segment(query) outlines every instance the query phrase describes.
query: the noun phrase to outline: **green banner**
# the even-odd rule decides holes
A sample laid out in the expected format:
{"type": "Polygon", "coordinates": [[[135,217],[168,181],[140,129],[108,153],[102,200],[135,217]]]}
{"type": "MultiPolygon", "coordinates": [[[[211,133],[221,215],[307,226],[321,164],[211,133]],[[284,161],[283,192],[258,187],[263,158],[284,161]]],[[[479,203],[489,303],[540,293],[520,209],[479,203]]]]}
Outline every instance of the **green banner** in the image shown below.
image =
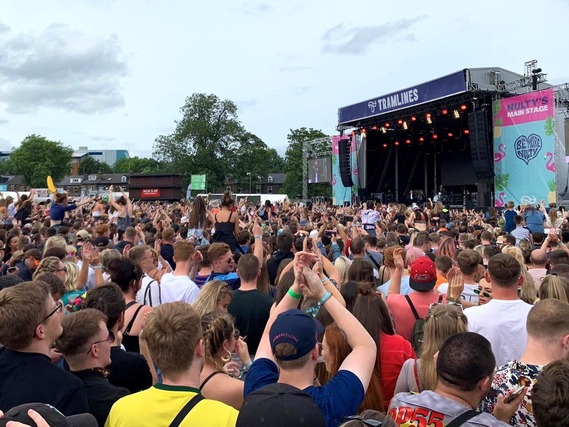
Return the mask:
{"type": "Polygon", "coordinates": [[[198,190],[206,190],[206,175],[191,175],[191,188],[193,191],[198,190]]]}

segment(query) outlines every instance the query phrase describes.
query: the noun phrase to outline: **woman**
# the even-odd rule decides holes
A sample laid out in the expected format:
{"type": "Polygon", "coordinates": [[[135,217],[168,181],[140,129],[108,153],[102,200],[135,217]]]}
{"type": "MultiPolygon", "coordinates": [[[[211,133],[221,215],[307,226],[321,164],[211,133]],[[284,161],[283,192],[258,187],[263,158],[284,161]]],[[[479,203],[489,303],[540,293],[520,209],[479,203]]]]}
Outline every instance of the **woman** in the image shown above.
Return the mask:
{"type": "Polygon", "coordinates": [[[127,194],[123,191],[122,187],[118,187],[122,195],[116,200],[114,200],[113,191],[114,188],[112,184],[109,188],[109,202],[114,209],[115,209],[117,213],[116,217],[118,217],[116,221],[118,233],[118,240],[121,240],[124,233],[127,228],[131,226],[132,205],[130,200],[127,194]]]}
{"type": "Polygon", "coordinates": [[[91,210],[91,215],[94,222],[95,223],[96,223],[100,220],[105,219],[103,218],[107,215],[105,211],[106,206],[103,202],[101,197],[97,197],[93,206],[91,210]]]}
{"type": "Polygon", "coordinates": [[[193,242],[197,246],[205,245],[209,243],[204,236],[204,227],[205,229],[209,219],[206,203],[201,196],[196,196],[193,202],[188,221],[188,229],[187,238],[193,242]]]}
{"type": "MultiPolygon", "coordinates": [[[[6,248],[3,259],[3,262],[8,262],[13,255],[18,251],[19,241],[19,235],[12,232],[7,236],[6,241],[6,248]]],[[[10,263],[11,265],[14,263],[10,263]]]]}
{"type": "Polygon", "coordinates": [[[484,278],[479,281],[477,289],[474,289],[474,293],[478,295],[478,305],[483,305],[489,302],[492,298],[492,285],[489,281],[488,283],[485,278],[484,278]]]}
{"type": "Polygon", "coordinates": [[[216,311],[228,313],[228,306],[232,298],[232,291],[225,281],[217,280],[212,280],[202,287],[198,297],[194,304],[194,307],[201,317],[208,313],[216,311]]]}
{"type": "Polygon", "coordinates": [[[542,281],[539,292],[539,296],[541,300],[549,298],[553,298],[558,299],[564,302],[569,303],[569,280],[563,277],[555,275],[546,275],[542,281]]]}
{"type": "Polygon", "coordinates": [[[395,393],[406,392],[420,392],[424,390],[434,390],[437,382],[436,367],[436,362],[434,356],[439,350],[445,340],[450,336],[459,333],[467,331],[467,319],[460,306],[451,304],[434,304],[429,311],[425,319],[422,352],[421,357],[417,360],[410,359],[405,362],[401,370],[395,389],[395,393]]]}
{"type": "Polygon", "coordinates": [[[55,201],[51,204],[50,211],[50,223],[51,227],[60,228],[66,212],[74,210],[78,207],[91,203],[92,199],[88,198],[79,202],[72,204],[68,204],[68,193],[57,193],[55,196],[55,201]]]}
{"type": "Polygon", "coordinates": [[[16,211],[14,200],[12,196],[7,196],[5,200],[5,204],[6,210],[3,219],[3,224],[6,225],[12,225],[13,221],[16,211]]]}
{"type": "Polygon", "coordinates": [[[49,256],[42,259],[32,275],[34,279],[39,275],[45,272],[53,273],[60,279],[63,284],[65,283],[67,275],[65,266],[62,260],[54,256],[49,256]]]}
{"type": "Polygon", "coordinates": [[[239,376],[239,370],[234,363],[230,364],[232,352],[236,352],[247,370],[252,364],[245,341],[239,335],[239,331],[235,329],[233,318],[229,314],[220,312],[211,312],[202,317],[203,342],[205,363],[200,375],[200,392],[206,398],[221,401],[239,410],[243,404],[244,382],[233,376],[239,376]],[[223,369],[227,363],[229,374],[223,369]]]}
{"type": "Polygon", "coordinates": [[[143,273],[139,265],[127,258],[120,258],[111,260],[108,267],[111,281],[117,284],[124,293],[126,306],[124,313],[124,324],[121,331],[123,335],[122,343],[127,351],[140,352],[139,336],[144,326],[146,315],[152,311],[151,307],[142,305],[135,300],[136,294],[140,289],[143,273]]]}
{"type": "Polygon", "coordinates": [[[33,210],[32,200],[35,196],[35,190],[31,190],[30,195],[23,194],[18,201],[15,206],[16,210],[14,217],[18,222],[20,226],[24,225],[26,221],[32,212],[33,210]]]}
{"type": "Polygon", "coordinates": [[[393,396],[398,376],[405,361],[416,357],[411,344],[401,336],[396,334],[393,325],[388,309],[382,298],[372,291],[370,283],[360,283],[360,294],[356,299],[353,314],[367,330],[375,341],[378,347],[376,362],[376,368],[373,375],[377,375],[380,381],[383,396],[384,408],[388,407],[390,401],[393,396]]]}
{"type": "Polygon", "coordinates": [[[235,206],[235,201],[232,197],[230,191],[225,191],[221,201],[221,208],[219,212],[214,215],[210,213],[210,218],[214,224],[215,232],[212,237],[212,242],[222,242],[228,244],[233,253],[238,247],[236,237],[240,230],[238,216],[234,210],[235,206]]]}
{"type": "Polygon", "coordinates": [[[66,271],[66,278],[64,284],[65,289],[65,293],[62,297],[62,301],[65,308],[72,304],[75,299],[85,293],[87,289],[78,289],[78,284],[77,280],[78,278],[79,270],[76,264],[72,262],[68,261],[64,263],[66,271]]]}
{"type": "Polygon", "coordinates": [[[392,223],[401,224],[405,224],[406,220],[406,218],[407,208],[405,204],[400,204],[399,203],[397,212],[394,216],[392,220],[392,223]]]}
{"type": "MultiPolygon", "coordinates": [[[[349,345],[344,332],[340,329],[336,323],[332,323],[326,327],[321,347],[322,358],[324,362],[326,370],[329,375],[329,379],[336,375],[343,361],[351,353],[352,349],[349,345]]],[[[359,412],[369,409],[375,409],[384,410],[384,403],[379,376],[372,375],[370,382],[362,403],[359,408],[359,412]]]]}

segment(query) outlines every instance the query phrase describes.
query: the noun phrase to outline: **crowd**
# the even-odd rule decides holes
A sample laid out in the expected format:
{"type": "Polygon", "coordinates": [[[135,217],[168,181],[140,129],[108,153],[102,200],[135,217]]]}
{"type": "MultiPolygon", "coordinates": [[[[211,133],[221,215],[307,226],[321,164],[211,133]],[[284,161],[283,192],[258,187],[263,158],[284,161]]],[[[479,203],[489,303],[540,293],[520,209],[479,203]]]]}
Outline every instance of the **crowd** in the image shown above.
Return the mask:
{"type": "Polygon", "coordinates": [[[508,203],[504,212],[453,210],[439,202],[407,205],[369,201],[357,206],[334,206],[324,203],[255,204],[227,193],[218,202],[197,197],[191,202],[162,203],[131,201],[126,193],[114,200],[112,186],[108,196],[71,202],[66,194],[56,194],[52,203],[33,203],[33,196],[0,199],[0,346],[0,425],[15,426],[268,426],[554,426],[569,420],[569,272],[569,228],[565,212],[554,205],[518,206],[508,203]]]}

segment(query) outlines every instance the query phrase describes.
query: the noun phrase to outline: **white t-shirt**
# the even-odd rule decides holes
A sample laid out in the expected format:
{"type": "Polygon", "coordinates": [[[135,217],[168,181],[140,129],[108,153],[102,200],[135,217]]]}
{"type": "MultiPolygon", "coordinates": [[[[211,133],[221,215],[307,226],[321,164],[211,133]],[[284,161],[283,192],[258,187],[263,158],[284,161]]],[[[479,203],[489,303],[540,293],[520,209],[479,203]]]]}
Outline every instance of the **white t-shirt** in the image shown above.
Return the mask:
{"type": "Polygon", "coordinates": [[[464,313],[468,319],[468,327],[469,331],[479,333],[490,341],[496,360],[497,366],[501,366],[514,359],[519,360],[525,349],[527,342],[526,320],[532,305],[528,304],[521,300],[501,300],[491,299],[487,304],[475,307],[465,308],[464,313]]]}
{"type": "MultiPolygon", "coordinates": [[[[478,304],[478,295],[473,291],[478,289],[478,283],[469,283],[471,284],[464,283],[464,289],[460,296],[462,300],[470,302],[474,304],[478,304]]],[[[442,294],[447,295],[448,291],[449,283],[443,283],[438,287],[438,292],[442,294]]]]}
{"type": "Polygon", "coordinates": [[[195,283],[186,275],[177,276],[172,273],[167,273],[162,276],[161,284],[162,300],[162,304],[170,302],[182,301],[193,305],[199,294],[199,289],[195,283]]]}
{"type": "Polygon", "coordinates": [[[161,284],[156,280],[145,274],[143,275],[142,281],[141,288],[136,295],[136,299],[139,303],[143,304],[148,305],[154,308],[160,305],[162,296],[161,295],[161,284]],[[150,286],[149,290],[146,289],[150,286]]]}

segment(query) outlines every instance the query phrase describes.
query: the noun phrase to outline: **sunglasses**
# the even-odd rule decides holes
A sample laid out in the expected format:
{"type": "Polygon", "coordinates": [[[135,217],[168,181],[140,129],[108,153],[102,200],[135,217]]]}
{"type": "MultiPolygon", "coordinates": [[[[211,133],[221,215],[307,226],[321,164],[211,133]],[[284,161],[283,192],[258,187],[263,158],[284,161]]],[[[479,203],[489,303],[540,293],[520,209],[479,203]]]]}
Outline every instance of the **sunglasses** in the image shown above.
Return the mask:
{"type": "Polygon", "coordinates": [[[482,292],[482,291],[478,289],[474,289],[473,292],[478,295],[482,296],[486,298],[490,298],[493,296],[490,293],[486,292],[482,292]]]}
{"type": "Polygon", "coordinates": [[[235,329],[233,333],[233,338],[237,340],[240,338],[240,331],[237,329],[235,329]]]}
{"type": "Polygon", "coordinates": [[[365,426],[376,427],[383,426],[383,421],[378,420],[374,419],[362,419],[361,416],[355,415],[353,416],[349,416],[342,418],[341,423],[342,421],[342,425],[350,421],[359,421],[365,425],[365,426]]]}
{"type": "Polygon", "coordinates": [[[88,355],[92,350],[93,345],[98,344],[105,342],[109,342],[111,345],[115,340],[115,336],[113,332],[112,331],[108,331],[108,336],[106,339],[97,341],[91,344],[91,345],[87,353],[88,355]]]}
{"type": "Polygon", "coordinates": [[[463,311],[463,309],[462,305],[458,304],[445,304],[441,302],[442,303],[436,302],[435,303],[431,303],[429,307],[429,311],[433,308],[439,305],[448,306],[450,305],[456,307],[460,309],[460,311],[463,311]]]}

